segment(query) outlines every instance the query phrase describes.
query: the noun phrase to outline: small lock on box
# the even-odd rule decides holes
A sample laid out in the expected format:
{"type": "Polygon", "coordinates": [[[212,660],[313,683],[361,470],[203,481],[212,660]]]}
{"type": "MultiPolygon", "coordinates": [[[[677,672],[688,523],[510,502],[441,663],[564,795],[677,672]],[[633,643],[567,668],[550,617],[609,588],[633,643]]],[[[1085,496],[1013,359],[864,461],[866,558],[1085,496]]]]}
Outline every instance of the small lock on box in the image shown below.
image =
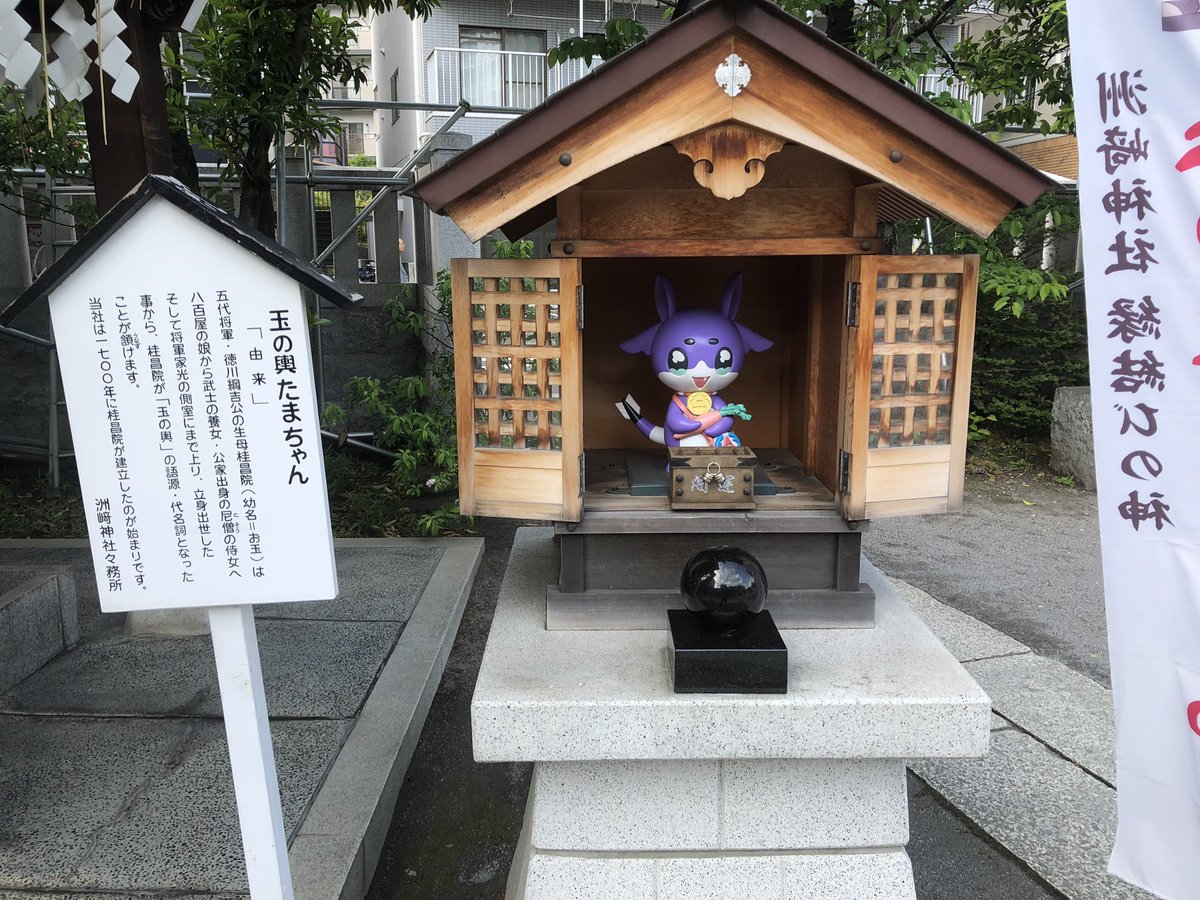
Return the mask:
{"type": "Polygon", "coordinates": [[[669,496],[671,509],[755,509],[755,481],[757,460],[753,451],[743,446],[724,446],[720,447],[669,447],[669,496]]]}

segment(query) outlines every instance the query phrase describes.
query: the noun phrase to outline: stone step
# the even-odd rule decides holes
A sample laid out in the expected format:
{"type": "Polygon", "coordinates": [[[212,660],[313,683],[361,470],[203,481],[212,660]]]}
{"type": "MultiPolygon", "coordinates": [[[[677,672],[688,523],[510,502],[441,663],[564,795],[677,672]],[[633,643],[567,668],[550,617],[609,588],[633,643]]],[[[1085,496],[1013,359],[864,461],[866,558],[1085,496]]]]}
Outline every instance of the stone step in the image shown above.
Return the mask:
{"type": "Polygon", "coordinates": [[[7,691],[78,641],[80,636],[74,578],[68,566],[39,568],[0,566],[0,692],[7,691]]]}

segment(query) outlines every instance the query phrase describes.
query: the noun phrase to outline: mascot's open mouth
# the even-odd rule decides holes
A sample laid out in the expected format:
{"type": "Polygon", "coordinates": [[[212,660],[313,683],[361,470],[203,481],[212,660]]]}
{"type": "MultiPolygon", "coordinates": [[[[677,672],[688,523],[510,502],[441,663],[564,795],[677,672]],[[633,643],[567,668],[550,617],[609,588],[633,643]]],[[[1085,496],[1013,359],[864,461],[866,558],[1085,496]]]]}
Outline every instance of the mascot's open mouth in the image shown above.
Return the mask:
{"type": "Polygon", "coordinates": [[[693,381],[697,389],[698,390],[702,390],[706,385],[710,377],[697,377],[693,376],[693,381]]]}

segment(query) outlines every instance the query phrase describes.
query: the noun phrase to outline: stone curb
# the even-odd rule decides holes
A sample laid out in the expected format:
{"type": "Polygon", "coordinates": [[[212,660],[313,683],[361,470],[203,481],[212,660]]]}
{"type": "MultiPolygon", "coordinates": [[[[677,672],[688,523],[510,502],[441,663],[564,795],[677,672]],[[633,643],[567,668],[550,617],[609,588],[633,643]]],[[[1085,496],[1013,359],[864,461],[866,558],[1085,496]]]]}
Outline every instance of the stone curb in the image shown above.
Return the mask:
{"type": "MultiPolygon", "coordinates": [[[[399,792],[455,638],[483,552],[482,538],[451,538],[434,540],[390,540],[388,547],[441,545],[445,550],[400,638],[367,697],[355,725],[319,789],[289,851],[296,900],[338,900],[363,897],[371,881],[390,825],[399,792]]],[[[338,540],[338,546],[357,547],[380,545],[378,540],[338,540]]]]}

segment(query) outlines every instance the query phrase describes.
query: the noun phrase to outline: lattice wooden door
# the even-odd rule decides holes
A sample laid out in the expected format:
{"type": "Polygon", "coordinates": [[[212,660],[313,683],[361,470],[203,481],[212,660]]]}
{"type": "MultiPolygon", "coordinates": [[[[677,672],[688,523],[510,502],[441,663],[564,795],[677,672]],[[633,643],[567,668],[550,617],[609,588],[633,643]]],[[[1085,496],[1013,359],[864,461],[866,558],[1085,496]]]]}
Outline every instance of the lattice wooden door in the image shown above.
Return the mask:
{"type": "Polygon", "coordinates": [[[452,262],[452,281],[461,512],[469,515],[536,518],[579,522],[582,510],[582,346],[580,333],[580,262],[575,259],[519,260],[457,259],[452,262]]]}
{"type": "Polygon", "coordinates": [[[853,518],[951,511],[961,508],[963,485],[978,272],[978,256],[927,256],[881,257],[865,256],[858,266],[857,326],[850,329],[854,363],[850,377],[852,391],[848,489],[843,499],[844,511],[853,518]]]}

